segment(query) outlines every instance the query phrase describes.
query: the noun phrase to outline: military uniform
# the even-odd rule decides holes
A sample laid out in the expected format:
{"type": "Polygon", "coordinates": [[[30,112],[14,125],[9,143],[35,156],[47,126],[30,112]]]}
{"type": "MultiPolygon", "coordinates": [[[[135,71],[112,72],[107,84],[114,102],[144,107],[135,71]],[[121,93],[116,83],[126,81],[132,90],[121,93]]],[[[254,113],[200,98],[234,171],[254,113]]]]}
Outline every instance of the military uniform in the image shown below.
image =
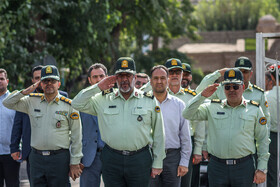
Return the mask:
{"type": "MultiPolygon", "coordinates": [[[[255,171],[252,155],[256,152],[256,146],[257,145],[258,162],[257,169],[262,170],[266,170],[269,156],[268,149],[269,142],[267,130],[267,121],[258,103],[247,100],[243,97],[240,105],[235,107],[228,106],[226,99],[221,101],[216,99],[211,101],[211,103],[204,103],[205,99],[200,93],[189,103],[183,112],[183,116],[187,119],[192,120],[208,120],[208,127],[207,146],[208,152],[212,155],[208,167],[209,180],[210,186],[217,186],[222,185],[227,186],[231,185],[247,187],[252,185],[255,171]]],[[[242,73],[238,70],[240,74],[242,73]]]]}
{"type": "MultiPolygon", "coordinates": [[[[134,89],[130,97],[126,100],[118,89],[112,89],[101,92],[97,84],[82,90],[73,100],[72,104],[74,108],[88,114],[97,115],[102,139],[106,144],[101,154],[103,179],[106,186],[148,186],[149,180],[151,173],[151,167],[156,168],[162,168],[163,160],[165,158],[164,131],[163,121],[159,106],[153,96],[144,93],[136,89],[134,89]],[[149,150],[149,145],[151,145],[153,152],[153,158],[149,150]]],[[[129,73],[130,63],[135,63],[129,58],[125,58],[117,60],[117,64],[121,63],[125,68],[120,67],[119,69],[129,73]]]]}
{"type": "MultiPolygon", "coordinates": [[[[269,109],[271,121],[270,132],[270,136],[271,142],[269,146],[270,157],[269,159],[268,166],[267,183],[267,187],[273,187],[277,186],[277,149],[278,141],[277,137],[278,129],[277,120],[277,116],[279,116],[279,114],[277,114],[277,86],[275,86],[271,89],[273,90],[268,91],[266,95],[268,100],[269,109]]],[[[280,89],[279,85],[278,88],[279,89],[280,89]]]]}
{"type": "MultiPolygon", "coordinates": [[[[81,124],[79,116],[79,112],[71,107],[71,100],[59,94],[50,102],[47,101],[44,94],[38,93],[32,93],[26,96],[19,91],[15,91],[7,97],[4,102],[4,105],[12,109],[29,114],[31,125],[31,144],[32,150],[29,157],[30,164],[31,186],[65,186],[69,186],[69,179],[68,175],[69,171],[69,165],[75,165],[79,164],[82,157],[82,146],[81,139],[82,135],[81,130],[81,124]],[[69,151],[70,143],[71,145],[70,154],[69,151]]],[[[56,71],[53,67],[47,66],[52,69],[51,74],[52,78],[56,75],[52,74],[56,71]]],[[[42,71],[47,70],[44,67],[42,71]]],[[[44,78],[45,75],[41,76],[44,78]]]]}

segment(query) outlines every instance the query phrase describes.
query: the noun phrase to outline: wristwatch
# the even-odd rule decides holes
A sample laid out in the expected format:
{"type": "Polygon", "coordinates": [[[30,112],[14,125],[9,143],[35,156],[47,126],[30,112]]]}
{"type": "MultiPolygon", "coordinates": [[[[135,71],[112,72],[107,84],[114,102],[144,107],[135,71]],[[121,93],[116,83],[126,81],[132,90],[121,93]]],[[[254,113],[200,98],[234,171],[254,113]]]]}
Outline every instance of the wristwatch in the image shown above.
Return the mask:
{"type": "Polygon", "coordinates": [[[267,169],[257,169],[260,171],[264,173],[265,174],[267,174],[267,169]]]}

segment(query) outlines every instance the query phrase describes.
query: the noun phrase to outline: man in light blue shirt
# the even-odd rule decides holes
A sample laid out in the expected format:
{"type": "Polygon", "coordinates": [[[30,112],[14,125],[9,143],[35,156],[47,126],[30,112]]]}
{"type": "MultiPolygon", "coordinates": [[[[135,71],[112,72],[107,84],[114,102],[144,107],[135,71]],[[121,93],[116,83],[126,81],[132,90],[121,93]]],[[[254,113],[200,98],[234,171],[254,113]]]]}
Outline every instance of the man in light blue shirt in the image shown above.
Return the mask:
{"type": "Polygon", "coordinates": [[[7,89],[7,88],[9,81],[8,79],[6,70],[2,69],[0,69],[0,125],[0,179],[0,186],[4,186],[4,180],[7,187],[12,186],[14,187],[19,186],[19,173],[20,163],[13,160],[11,156],[10,155],[10,140],[15,114],[16,112],[7,108],[3,105],[3,100],[8,96],[10,92],[7,89]]]}
{"type": "Polygon", "coordinates": [[[157,100],[159,101],[161,110],[163,116],[165,132],[165,143],[166,157],[163,161],[163,172],[158,176],[151,178],[151,187],[166,186],[179,187],[181,177],[185,175],[188,171],[188,166],[192,148],[191,141],[189,126],[189,122],[182,117],[182,111],[184,110],[185,106],[184,102],[176,97],[169,94],[167,90],[168,81],[168,69],[164,66],[160,65],[152,68],[151,73],[151,85],[153,89],[153,93],[157,100]]]}

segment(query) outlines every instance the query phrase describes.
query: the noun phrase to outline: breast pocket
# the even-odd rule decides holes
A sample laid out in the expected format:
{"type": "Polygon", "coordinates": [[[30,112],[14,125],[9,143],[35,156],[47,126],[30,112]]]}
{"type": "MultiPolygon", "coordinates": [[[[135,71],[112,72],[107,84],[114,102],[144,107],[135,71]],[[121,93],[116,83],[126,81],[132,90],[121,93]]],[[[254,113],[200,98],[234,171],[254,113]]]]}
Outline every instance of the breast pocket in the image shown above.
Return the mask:
{"type": "Polygon", "coordinates": [[[31,126],[34,127],[41,127],[41,125],[43,121],[43,114],[39,113],[32,113],[31,116],[32,121],[31,122],[31,126]]]}
{"type": "Polygon", "coordinates": [[[255,118],[254,116],[250,116],[242,114],[240,116],[241,121],[240,119],[242,127],[245,131],[250,132],[254,131],[255,122],[255,118]]]}
{"type": "Polygon", "coordinates": [[[214,125],[217,129],[223,129],[227,128],[229,124],[228,123],[228,117],[229,117],[227,113],[221,114],[219,114],[215,113],[214,115],[213,113],[214,125]]]}
{"type": "Polygon", "coordinates": [[[137,124],[141,125],[142,124],[150,124],[151,122],[151,116],[149,114],[148,110],[142,109],[133,108],[135,109],[133,110],[132,111],[133,121],[137,124]]]}
{"type": "Polygon", "coordinates": [[[54,128],[61,129],[66,129],[68,128],[68,124],[67,121],[66,116],[61,115],[57,114],[55,114],[53,120],[53,124],[54,128]]]}
{"type": "Polygon", "coordinates": [[[106,120],[107,122],[108,120],[108,124],[113,124],[118,120],[118,116],[120,112],[118,108],[105,108],[104,111],[104,117],[106,120]]]}

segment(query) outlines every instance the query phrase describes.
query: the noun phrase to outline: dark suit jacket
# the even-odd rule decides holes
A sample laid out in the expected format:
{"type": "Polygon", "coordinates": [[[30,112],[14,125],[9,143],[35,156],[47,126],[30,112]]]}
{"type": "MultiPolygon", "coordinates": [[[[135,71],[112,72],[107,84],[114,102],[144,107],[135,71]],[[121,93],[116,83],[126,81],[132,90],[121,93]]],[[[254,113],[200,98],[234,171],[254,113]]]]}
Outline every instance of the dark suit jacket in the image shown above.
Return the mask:
{"type": "MultiPolygon", "coordinates": [[[[11,139],[10,149],[11,153],[18,152],[20,151],[19,144],[20,144],[20,140],[22,140],[22,145],[21,149],[22,155],[22,160],[26,160],[28,157],[31,150],[30,142],[31,132],[30,120],[28,114],[16,111],[16,116],[15,114],[14,122],[12,130],[11,139]]],[[[68,97],[68,96],[67,92],[61,91],[59,91],[60,94],[66,97],[68,97]]]]}

